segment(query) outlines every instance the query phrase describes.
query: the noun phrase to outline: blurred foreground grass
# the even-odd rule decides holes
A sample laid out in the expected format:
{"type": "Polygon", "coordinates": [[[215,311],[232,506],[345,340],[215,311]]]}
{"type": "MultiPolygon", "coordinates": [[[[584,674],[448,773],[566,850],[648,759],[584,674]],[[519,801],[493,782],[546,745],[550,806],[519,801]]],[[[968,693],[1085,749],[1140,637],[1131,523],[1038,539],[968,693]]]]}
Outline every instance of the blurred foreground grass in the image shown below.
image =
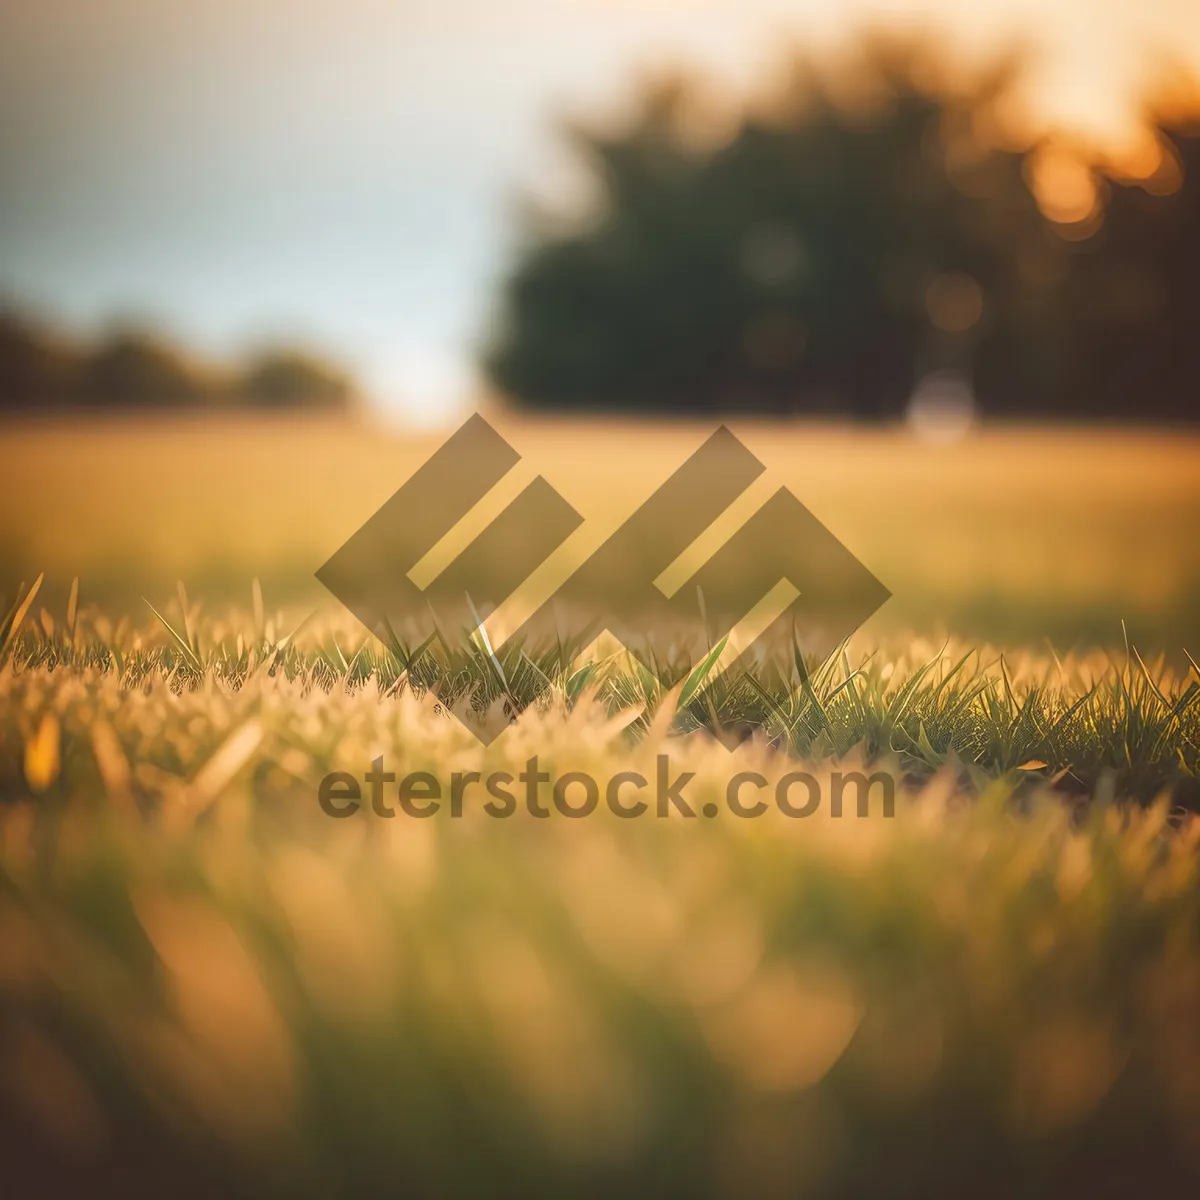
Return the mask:
{"type": "Polygon", "coordinates": [[[730,751],[613,661],[572,696],[571,673],[487,749],[404,680],[402,663],[347,623],[312,621],[300,631],[269,611],[207,618],[183,598],[159,620],[112,622],[101,609],[27,610],[0,671],[0,1145],[15,1194],[605,1195],[651,1189],[659,1195],[1188,1195],[1200,1177],[1200,818],[1122,798],[1197,776],[1196,677],[1130,659],[982,656],[955,672],[959,657],[908,640],[843,676],[831,668],[791,712],[730,751]],[[461,817],[329,820],[316,805],[316,782],[329,769],[362,775],[377,755],[396,773],[516,769],[535,753],[549,773],[652,770],[658,753],[692,773],[691,802],[720,801],[734,771],[758,770],[770,780],[805,764],[821,780],[839,763],[889,765],[902,780],[894,814],[734,819],[489,818],[470,802],[461,817]],[[1058,754],[1089,797],[1078,806],[1046,790],[1058,754]]]}
{"type": "MultiPolygon", "coordinates": [[[[868,626],[868,633],[914,630],[1020,643],[1120,645],[1122,618],[1143,651],[1200,645],[1200,437],[1182,431],[986,428],[950,446],[919,441],[903,430],[738,422],[733,430],[766,465],[762,493],[787,485],[894,594],[868,626]]],[[[82,575],[86,594],[106,599],[113,614],[141,611],[140,596],[163,601],[181,577],[197,592],[245,598],[255,576],[272,596],[308,605],[324,595],[312,574],[442,442],[445,433],[402,434],[328,417],[227,420],[178,418],[9,423],[0,433],[0,593],[12,595],[18,582],[46,573],[48,593],[63,602],[72,577],[82,575]]],[[[543,475],[586,519],[558,556],[562,563],[581,560],[711,433],[711,425],[552,421],[489,416],[524,458],[518,472],[543,475]]]]}

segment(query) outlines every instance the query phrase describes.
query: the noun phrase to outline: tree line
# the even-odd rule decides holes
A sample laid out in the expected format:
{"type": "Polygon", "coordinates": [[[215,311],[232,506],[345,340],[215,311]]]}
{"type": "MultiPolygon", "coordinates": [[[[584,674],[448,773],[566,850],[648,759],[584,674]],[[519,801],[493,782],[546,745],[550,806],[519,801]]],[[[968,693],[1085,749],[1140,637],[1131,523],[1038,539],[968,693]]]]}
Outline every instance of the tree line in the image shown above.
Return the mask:
{"type": "Polygon", "coordinates": [[[0,412],[104,411],[222,408],[344,410],[353,404],[356,391],[349,377],[337,366],[299,349],[270,349],[251,356],[247,361],[229,367],[196,360],[157,334],[139,331],[119,331],[90,343],[71,339],[14,312],[0,311],[0,412]]]}

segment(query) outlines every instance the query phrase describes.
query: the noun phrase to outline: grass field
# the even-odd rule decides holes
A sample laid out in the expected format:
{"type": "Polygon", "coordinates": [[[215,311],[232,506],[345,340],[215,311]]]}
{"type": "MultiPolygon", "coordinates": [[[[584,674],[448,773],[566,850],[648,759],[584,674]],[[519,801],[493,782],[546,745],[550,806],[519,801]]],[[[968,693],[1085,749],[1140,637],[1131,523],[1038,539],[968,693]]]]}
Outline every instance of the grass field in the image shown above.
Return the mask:
{"type": "MultiPolygon", "coordinates": [[[[987,429],[949,447],[918,442],[901,431],[738,423],[733,428],[768,469],[747,500],[764,500],[772,489],[787,485],[894,594],[866,632],[949,633],[1015,644],[1122,645],[1121,619],[1144,652],[1200,645],[1200,437],[1188,432],[987,429]]],[[[311,605],[328,599],[312,574],[442,441],[444,432],[410,436],[330,419],[134,419],[60,425],[33,421],[0,430],[0,595],[45,572],[47,594],[64,604],[72,577],[81,576],[84,595],[108,601],[110,613],[144,617],[141,596],[165,602],[181,578],[196,595],[244,600],[257,576],[269,601],[311,605]]],[[[515,481],[541,473],[586,520],[559,553],[563,564],[581,558],[622,520],[712,431],[710,425],[670,426],[513,420],[495,419],[523,460],[511,475],[515,481]]]]}
{"type": "MultiPolygon", "coordinates": [[[[700,673],[667,690],[603,642],[572,662],[510,660],[450,679],[440,655],[376,642],[305,579],[437,443],[395,441],[344,425],[210,427],[160,424],[6,430],[0,483],[8,575],[46,578],[33,597],[10,586],[0,638],[0,1152],[17,1194],[517,1195],[655,1193],[734,1196],[1191,1195],[1200,1175],[1200,727],[1200,676],[1194,656],[1198,443],[1179,436],[993,432],[957,448],[929,447],[894,434],[752,428],[737,433],[889,586],[897,599],[793,693],[700,673]],[[686,772],[693,816],[490,818],[469,793],[460,816],[376,816],[364,777],[376,757],[395,775],[518,772],[533,754],[547,775],[686,772]],[[892,776],[893,815],[874,793],[866,810],[739,818],[727,804],[730,778],[755,771],[768,785],[802,770],[830,797],[836,771],[892,776]],[[506,689],[536,702],[487,748],[445,713],[445,705],[501,703],[506,689]],[[322,778],[339,770],[363,782],[361,811],[334,821],[317,804],[322,778]]],[[[509,440],[589,519],[598,541],[705,432],[513,425],[509,440]]]]}

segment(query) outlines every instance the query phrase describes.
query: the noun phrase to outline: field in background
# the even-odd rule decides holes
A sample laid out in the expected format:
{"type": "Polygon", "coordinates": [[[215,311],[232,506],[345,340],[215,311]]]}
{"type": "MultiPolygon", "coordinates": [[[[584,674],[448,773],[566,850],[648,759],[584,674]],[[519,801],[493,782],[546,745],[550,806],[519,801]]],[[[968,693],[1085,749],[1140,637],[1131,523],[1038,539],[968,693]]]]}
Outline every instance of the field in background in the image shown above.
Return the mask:
{"type": "MultiPolygon", "coordinates": [[[[768,466],[764,486],[788,486],[890,588],[894,597],[864,632],[949,632],[1006,642],[1121,644],[1123,618],[1139,646],[1172,650],[1200,642],[1200,438],[1191,433],[1069,429],[987,429],[953,445],[929,445],[904,431],[734,422],[733,429],[768,466]]],[[[312,573],[439,444],[445,432],[408,435],[332,418],[248,418],[225,421],[195,418],[13,423],[0,430],[0,591],[11,597],[18,583],[45,571],[48,597],[64,597],[74,574],[82,577],[83,594],[134,613],[143,595],[161,601],[182,578],[195,597],[248,599],[251,578],[259,577],[270,602],[303,605],[329,601],[312,573]]],[[[581,555],[638,505],[711,430],[711,426],[503,419],[494,420],[524,458],[519,470],[542,475],[588,519],[562,555],[581,555]]]]}

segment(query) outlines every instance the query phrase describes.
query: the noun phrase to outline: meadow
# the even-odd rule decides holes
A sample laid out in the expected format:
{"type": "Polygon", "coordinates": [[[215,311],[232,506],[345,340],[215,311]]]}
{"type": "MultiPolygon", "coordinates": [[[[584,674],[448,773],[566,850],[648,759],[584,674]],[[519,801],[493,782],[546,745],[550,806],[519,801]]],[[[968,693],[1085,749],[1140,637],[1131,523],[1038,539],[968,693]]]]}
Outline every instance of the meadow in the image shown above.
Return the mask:
{"type": "MultiPolygon", "coordinates": [[[[894,594],[864,633],[956,634],[989,641],[1059,649],[1122,645],[1121,620],[1144,653],[1200,645],[1200,436],[1180,430],[987,427],[950,446],[919,441],[901,429],[734,422],[731,428],[768,467],[750,502],[786,485],[894,594]]],[[[181,579],[197,597],[245,602],[256,576],[269,602],[313,606],[330,600],[312,574],[442,442],[447,430],[412,434],[331,417],[247,417],[226,420],[180,417],[13,422],[0,434],[0,595],[44,572],[46,594],[64,604],[73,577],[80,576],[84,596],[108,602],[110,615],[145,616],[142,596],[161,606],[181,579]]],[[[704,440],[713,426],[530,419],[488,414],[523,459],[511,474],[514,484],[540,473],[586,520],[549,569],[584,557],[704,440]]]]}
{"type": "MultiPolygon", "coordinates": [[[[333,1195],[609,1194],[648,1186],[665,1195],[1186,1195],[1200,1176],[1200,674],[1195,656],[1200,443],[1181,435],[987,431],[953,447],[920,443],[899,432],[738,426],[737,433],[891,589],[895,600],[793,692],[726,679],[703,664],[670,689],[602,641],[570,661],[501,659],[459,679],[436,650],[374,640],[307,578],[437,444],[340,423],[21,426],[4,431],[1,516],[9,589],[0,634],[0,1136],[8,1176],[42,1193],[333,1195]],[[329,819],[316,802],[321,778],[339,770],[361,779],[377,757],[398,774],[517,770],[534,754],[548,773],[652,771],[662,753],[689,773],[694,808],[722,798],[731,775],[888,771],[897,784],[895,812],[699,817],[493,819],[469,802],[460,816],[329,819]],[[445,711],[525,689],[532,706],[486,748],[445,711]]],[[[581,554],[638,503],[706,431],[512,422],[504,433],[592,526],[568,554],[581,554]]]]}

